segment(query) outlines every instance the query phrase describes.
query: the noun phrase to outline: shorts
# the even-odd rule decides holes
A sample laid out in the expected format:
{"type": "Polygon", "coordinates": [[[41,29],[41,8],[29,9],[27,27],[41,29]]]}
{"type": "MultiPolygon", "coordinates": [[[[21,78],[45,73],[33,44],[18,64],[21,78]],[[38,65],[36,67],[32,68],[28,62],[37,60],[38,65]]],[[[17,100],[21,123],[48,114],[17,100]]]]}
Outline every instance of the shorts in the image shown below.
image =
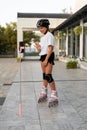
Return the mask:
{"type": "MultiPolygon", "coordinates": [[[[50,57],[49,56],[48,62],[53,65],[54,65],[54,53],[53,51],[50,57]]],[[[47,55],[46,53],[45,55],[41,55],[40,60],[41,61],[43,62],[45,59],[47,55]]]]}

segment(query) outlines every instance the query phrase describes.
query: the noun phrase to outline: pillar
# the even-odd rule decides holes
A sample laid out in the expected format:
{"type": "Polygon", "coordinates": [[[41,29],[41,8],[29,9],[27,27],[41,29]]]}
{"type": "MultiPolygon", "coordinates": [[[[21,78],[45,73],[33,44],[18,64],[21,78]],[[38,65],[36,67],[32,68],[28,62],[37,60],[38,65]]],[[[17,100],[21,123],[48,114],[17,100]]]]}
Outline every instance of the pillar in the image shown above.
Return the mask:
{"type": "Polygon", "coordinates": [[[68,54],[68,30],[67,28],[66,39],[66,57],[68,54]]]}
{"type": "Polygon", "coordinates": [[[80,35],[80,47],[79,50],[80,48],[79,53],[79,58],[82,59],[83,57],[83,20],[80,21],[80,25],[82,28],[82,33],[80,35]]]}
{"type": "Polygon", "coordinates": [[[23,33],[22,28],[17,28],[17,57],[20,57],[19,48],[19,42],[22,41],[23,41],[23,33]]]}

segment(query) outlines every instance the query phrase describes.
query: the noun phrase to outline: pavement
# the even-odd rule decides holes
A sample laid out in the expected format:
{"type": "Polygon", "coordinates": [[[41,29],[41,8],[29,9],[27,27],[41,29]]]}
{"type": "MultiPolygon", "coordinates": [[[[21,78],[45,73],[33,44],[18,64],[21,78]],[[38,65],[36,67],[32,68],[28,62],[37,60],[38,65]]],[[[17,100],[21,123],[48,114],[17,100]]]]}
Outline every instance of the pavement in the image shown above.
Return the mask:
{"type": "Polygon", "coordinates": [[[19,64],[17,62],[15,58],[0,58],[0,108],[1,110],[4,101],[7,95],[7,93],[8,93],[10,88],[12,84],[12,82],[14,79],[18,70],[18,68],[19,64]]]}
{"type": "MultiPolygon", "coordinates": [[[[55,84],[57,89],[59,98],[59,102],[58,106],[57,106],[50,108],[47,107],[48,102],[46,102],[38,104],[37,102],[39,94],[41,89],[42,83],[42,74],[40,65],[39,61],[25,61],[17,63],[18,65],[18,70],[14,78],[11,82],[12,83],[1,110],[0,111],[0,130],[87,130],[87,71],[83,69],[77,68],[79,69],[66,69],[66,64],[63,62],[59,61],[55,61],[55,64],[53,70],[53,76],[55,80],[55,84]],[[20,96],[21,94],[21,99],[20,100],[20,96]],[[20,92],[21,89],[21,93],[20,92]]],[[[50,89],[48,85],[48,98],[50,95],[50,89]]]]}

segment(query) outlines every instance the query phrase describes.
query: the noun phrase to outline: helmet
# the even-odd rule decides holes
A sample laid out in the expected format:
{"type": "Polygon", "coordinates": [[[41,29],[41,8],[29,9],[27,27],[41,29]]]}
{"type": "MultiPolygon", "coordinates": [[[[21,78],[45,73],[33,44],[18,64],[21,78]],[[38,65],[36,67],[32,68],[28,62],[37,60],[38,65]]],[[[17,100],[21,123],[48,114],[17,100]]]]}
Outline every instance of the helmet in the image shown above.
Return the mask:
{"type": "Polygon", "coordinates": [[[51,24],[50,23],[48,19],[42,19],[38,21],[36,25],[37,27],[44,26],[42,27],[47,27],[51,24]]]}

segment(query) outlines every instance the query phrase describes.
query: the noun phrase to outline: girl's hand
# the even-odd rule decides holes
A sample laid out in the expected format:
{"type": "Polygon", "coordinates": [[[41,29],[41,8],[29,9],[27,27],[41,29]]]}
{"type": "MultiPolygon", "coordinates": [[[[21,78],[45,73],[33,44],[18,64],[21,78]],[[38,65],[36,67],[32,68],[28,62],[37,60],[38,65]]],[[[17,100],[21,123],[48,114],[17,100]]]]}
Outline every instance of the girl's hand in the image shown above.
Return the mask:
{"type": "Polygon", "coordinates": [[[41,48],[40,44],[37,42],[36,42],[34,46],[35,46],[38,51],[40,52],[41,48]]]}
{"type": "Polygon", "coordinates": [[[43,62],[44,66],[47,66],[48,62],[48,60],[44,60],[43,62]]]}

